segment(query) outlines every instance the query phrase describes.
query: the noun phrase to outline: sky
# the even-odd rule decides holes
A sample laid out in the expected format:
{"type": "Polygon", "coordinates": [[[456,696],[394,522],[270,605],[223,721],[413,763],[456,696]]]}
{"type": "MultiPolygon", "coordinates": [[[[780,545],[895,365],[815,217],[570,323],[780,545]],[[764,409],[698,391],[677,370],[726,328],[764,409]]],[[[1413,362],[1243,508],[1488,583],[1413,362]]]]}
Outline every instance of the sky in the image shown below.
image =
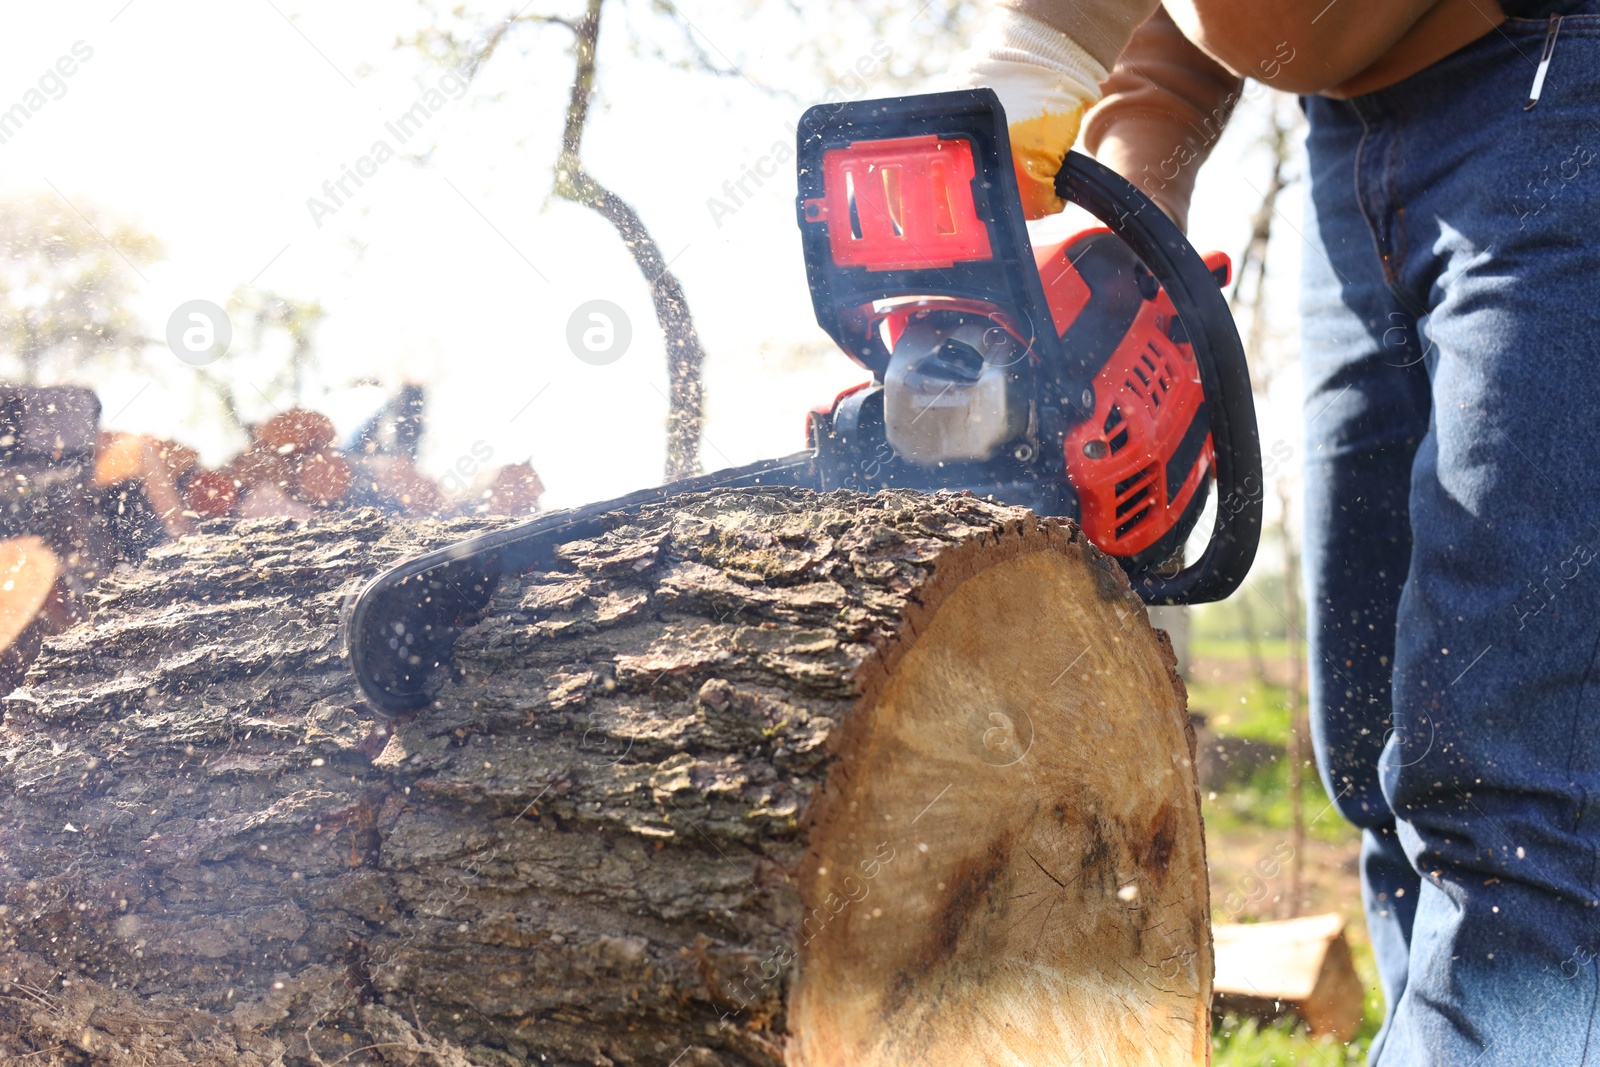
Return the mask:
{"type": "MultiPolygon", "coordinates": [[[[311,5],[303,0],[239,0],[226,4],[162,0],[95,0],[67,5],[9,5],[0,46],[0,111],[46,82],[46,103],[0,145],[0,196],[55,196],[90,216],[127,221],[162,240],[165,258],[139,268],[137,309],[152,337],[164,336],[173,309],[198,298],[222,305],[241,285],[321,304],[326,314],[315,336],[318,370],[301,399],[351,430],[382,394],[409,379],[428,385],[431,417],[422,464],[435,475],[488,448],[495,463],[531,460],[548,487],[547,506],[568,506],[659,483],[663,471],[667,378],[647,287],[612,228],[596,214],[550,195],[571,66],[568,32],[557,26],[525,29],[467,85],[412,47],[396,44],[430,23],[430,11],[411,0],[311,5]],[[567,342],[573,314],[595,300],[616,305],[632,327],[627,351],[605,366],[579,360],[567,342]],[[408,111],[426,120],[396,126],[408,111]]],[[[795,221],[793,164],[775,165],[803,108],[829,93],[855,99],[902,91],[895,74],[961,42],[929,42],[925,14],[866,28],[768,6],[683,0],[691,41],[643,4],[609,3],[603,20],[598,95],[583,148],[587,169],[639,211],[684,286],[707,354],[704,465],[709,469],[800,449],[805,411],[865,377],[814,325],[795,221]],[[691,47],[730,73],[681,69],[691,47]]],[[[176,437],[220,463],[243,443],[201,391],[191,368],[157,345],[137,364],[95,371],[108,426],[176,437]]],[[[1272,94],[1251,92],[1201,178],[1189,229],[1193,244],[1239,254],[1268,166],[1257,139],[1272,94]]],[[[232,382],[246,418],[263,418],[294,399],[274,385],[284,353],[281,338],[254,352],[237,322],[233,350],[213,368],[232,382]]],[[[1300,196],[1290,191],[1275,232],[1269,300],[1275,343],[1292,352],[1300,196]]],[[[1297,383],[1291,370],[1258,409],[1264,444],[1299,441],[1297,383]]],[[[573,4],[532,9],[567,14],[573,4]]]]}

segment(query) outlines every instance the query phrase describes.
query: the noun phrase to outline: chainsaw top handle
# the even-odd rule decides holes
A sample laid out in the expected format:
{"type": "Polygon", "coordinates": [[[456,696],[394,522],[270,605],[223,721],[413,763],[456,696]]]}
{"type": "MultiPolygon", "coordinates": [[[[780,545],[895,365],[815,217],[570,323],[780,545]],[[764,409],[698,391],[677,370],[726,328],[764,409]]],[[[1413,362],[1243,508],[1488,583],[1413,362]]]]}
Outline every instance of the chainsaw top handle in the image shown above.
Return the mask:
{"type": "Polygon", "coordinates": [[[1237,589],[1247,575],[1257,549],[1262,519],[1263,490],[1259,441],[1248,364],[1230,311],[1214,276],[1177,226],[1147,197],[1114,171],[1082,154],[1069,151],[1056,180],[1056,195],[1085,209],[1112,230],[1137,255],[1166,292],[1186,330],[1200,373],[1216,460],[1217,494],[1215,524],[1209,541],[1198,560],[1172,575],[1147,572],[1132,577],[1136,589],[1148,604],[1202,603],[1224,599],[1237,589]]]}

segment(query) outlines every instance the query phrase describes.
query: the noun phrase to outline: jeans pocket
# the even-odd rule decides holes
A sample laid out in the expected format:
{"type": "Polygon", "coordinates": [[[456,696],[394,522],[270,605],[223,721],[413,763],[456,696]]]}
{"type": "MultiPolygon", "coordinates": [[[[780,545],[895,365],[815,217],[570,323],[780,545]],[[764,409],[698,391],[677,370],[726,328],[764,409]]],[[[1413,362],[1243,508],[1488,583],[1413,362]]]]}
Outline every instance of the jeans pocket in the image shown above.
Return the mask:
{"type": "Polygon", "coordinates": [[[1520,15],[1507,17],[1499,28],[1500,32],[1520,43],[1524,38],[1541,40],[1548,34],[1552,15],[1560,15],[1560,33],[1600,30],[1600,0],[1582,0],[1577,3],[1554,3],[1542,5],[1543,9],[1537,14],[1520,15]]]}
{"type": "Polygon", "coordinates": [[[1553,180],[1562,189],[1589,170],[1600,149],[1600,0],[1586,0],[1575,13],[1553,20],[1508,19],[1502,27],[1504,42],[1516,51],[1503,59],[1515,73],[1507,75],[1526,87],[1525,105],[1514,115],[1506,114],[1518,134],[1530,138],[1525,148],[1530,158],[1545,156],[1560,145],[1569,150],[1547,160],[1558,173],[1553,180]]]}

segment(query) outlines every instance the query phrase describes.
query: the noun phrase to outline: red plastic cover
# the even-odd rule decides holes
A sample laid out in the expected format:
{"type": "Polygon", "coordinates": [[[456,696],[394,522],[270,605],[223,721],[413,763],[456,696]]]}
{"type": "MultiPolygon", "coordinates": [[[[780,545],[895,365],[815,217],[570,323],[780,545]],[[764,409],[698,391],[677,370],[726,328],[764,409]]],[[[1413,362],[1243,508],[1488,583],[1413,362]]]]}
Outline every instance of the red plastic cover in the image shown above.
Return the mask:
{"type": "Polygon", "coordinates": [[[971,185],[976,171],[969,141],[928,136],[865,141],[823,153],[824,197],[803,202],[807,221],[826,221],[832,256],[836,265],[874,270],[945,268],[959,262],[993,258],[987,227],[977,216],[971,185]]]}

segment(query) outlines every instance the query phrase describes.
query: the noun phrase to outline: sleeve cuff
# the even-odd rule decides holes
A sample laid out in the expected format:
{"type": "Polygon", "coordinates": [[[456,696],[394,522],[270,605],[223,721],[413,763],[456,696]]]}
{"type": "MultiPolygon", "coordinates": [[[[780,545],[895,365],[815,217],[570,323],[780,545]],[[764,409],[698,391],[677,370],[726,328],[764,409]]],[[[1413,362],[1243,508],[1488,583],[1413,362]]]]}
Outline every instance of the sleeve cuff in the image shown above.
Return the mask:
{"type": "Polygon", "coordinates": [[[1107,76],[1107,69],[1070,37],[1033,16],[1008,8],[993,8],[971,48],[956,65],[956,88],[991,86],[1000,96],[1011,123],[1046,115],[1078,111],[1100,99],[1099,85],[1107,76]]]}

